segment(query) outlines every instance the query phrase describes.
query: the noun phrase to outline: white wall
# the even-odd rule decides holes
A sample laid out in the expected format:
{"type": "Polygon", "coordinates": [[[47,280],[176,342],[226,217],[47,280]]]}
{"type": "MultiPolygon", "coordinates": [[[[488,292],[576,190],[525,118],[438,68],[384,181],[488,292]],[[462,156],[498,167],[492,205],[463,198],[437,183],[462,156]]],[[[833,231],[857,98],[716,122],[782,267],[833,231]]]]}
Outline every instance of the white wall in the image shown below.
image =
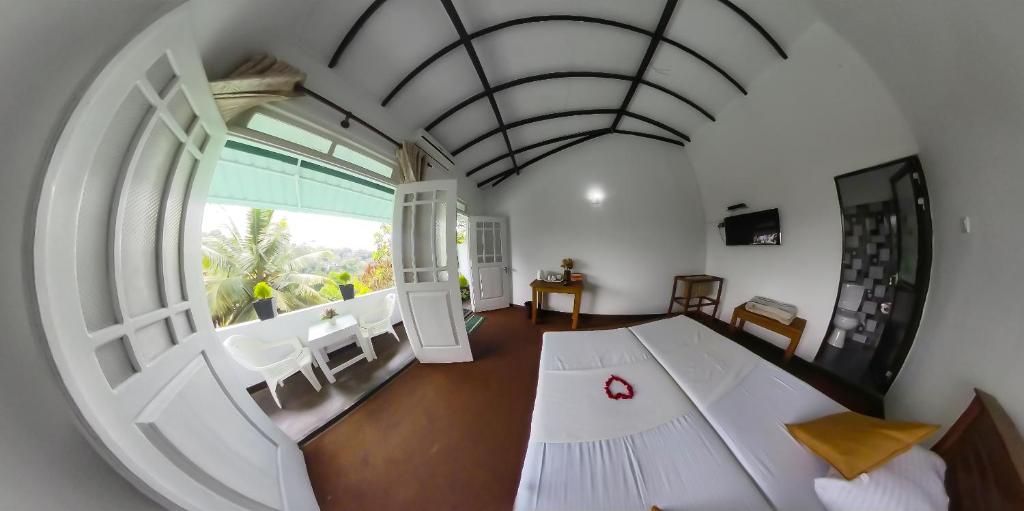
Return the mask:
{"type": "Polygon", "coordinates": [[[996,395],[1020,428],[1024,429],[1024,347],[1021,293],[1024,288],[1024,231],[1019,224],[1024,215],[1024,105],[1021,94],[1024,84],[1024,5],[1017,1],[962,2],[954,0],[864,0],[853,4],[838,0],[820,0],[826,19],[861,51],[898,98],[914,128],[930,190],[934,235],[934,259],[931,288],[921,328],[905,367],[886,399],[886,410],[893,416],[949,425],[966,406],[976,386],[996,395]],[[963,235],[959,229],[961,216],[971,216],[974,232],[963,235]]]}
{"type": "Polygon", "coordinates": [[[168,2],[136,0],[36,0],[3,3],[0,30],[0,129],[0,152],[3,156],[0,172],[0,236],[6,241],[0,245],[0,279],[5,285],[0,297],[0,390],[0,507],[7,509],[145,510],[159,508],[115,472],[95,451],[76,427],[69,399],[65,397],[42,332],[35,301],[31,261],[36,199],[52,148],[80,94],[109,57],[167,6],[168,2]]]}
{"type": "MultiPolygon", "coordinates": [[[[695,177],[682,149],[660,142],[615,134],[600,138],[551,157],[524,170],[521,174],[486,192],[492,214],[509,217],[514,303],[521,304],[530,299],[530,284],[539,269],[558,270],[561,258],[572,257],[577,263],[576,271],[586,274],[587,288],[581,306],[583,313],[612,314],[664,313],[674,274],[700,273],[704,266],[703,211],[695,177]],[[584,194],[593,186],[604,190],[606,197],[601,207],[591,207],[584,194]]],[[[554,295],[549,303],[559,310],[571,310],[571,297],[554,295]]]]}
{"type": "MultiPolygon", "coordinates": [[[[795,304],[808,324],[796,354],[805,359],[813,359],[827,330],[835,301],[840,275],[842,236],[840,211],[834,181],[834,176],[916,153],[916,145],[910,130],[893,98],[859,55],[827,26],[815,22],[788,50],[791,58],[770,68],[749,85],[750,95],[733,102],[718,115],[718,120],[695,133],[687,151],[699,180],[707,221],[707,272],[726,278],[723,317],[727,319],[735,306],[758,294],[795,304]],[[726,247],[716,226],[727,213],[726,206],[744,201],[754,210],[779,207],[784,241],[781,247],[726,247]]],[[[783,347],[784,339],[752,325],[751,330],[783,347]]]]}
{"type": "MultiPolygon", "coordinates": [[[[331,307],[340,315],[350,314],[356,318],[383,308],[386,295],[394,292],[394,288],[366,294],[347,301],[337,301],[279,315],[272,319],[264,321],[257,320],[218,329],[217,334],[221,341],[233,335],[245,335],[264,341],[273,341],[294,337],[304,340],[308,339],[308,328],[321,320],[322,311],[331,307]]],[[[235,365],[240,380],[247,387],[252,386],[264,381],[260,374],[246,369],[240,365],[235,365]]],[[[392,325],[402,320],[399,309],[396,305],[392,318],[392,325]]]]}

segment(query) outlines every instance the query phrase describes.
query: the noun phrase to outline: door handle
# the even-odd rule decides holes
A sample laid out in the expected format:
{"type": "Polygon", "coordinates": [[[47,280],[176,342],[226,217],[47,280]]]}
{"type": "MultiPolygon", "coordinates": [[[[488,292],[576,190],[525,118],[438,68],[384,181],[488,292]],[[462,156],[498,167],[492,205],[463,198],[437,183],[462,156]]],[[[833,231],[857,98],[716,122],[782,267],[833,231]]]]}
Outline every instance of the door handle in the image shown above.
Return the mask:
{"type": "Polygon", "coordinates": [[[509,274],[509,268],[508,266],[504,266],[503,269],[506,274],[509,274]]]}

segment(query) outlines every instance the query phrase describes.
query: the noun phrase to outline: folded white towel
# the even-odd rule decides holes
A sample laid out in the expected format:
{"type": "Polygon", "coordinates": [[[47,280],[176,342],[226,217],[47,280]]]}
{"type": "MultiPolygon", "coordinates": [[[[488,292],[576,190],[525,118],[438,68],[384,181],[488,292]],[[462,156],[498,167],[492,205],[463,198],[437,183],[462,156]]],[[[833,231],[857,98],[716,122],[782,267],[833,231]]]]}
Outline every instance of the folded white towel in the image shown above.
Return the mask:
{"type": "Polygon", "coordinates": [[[797,307],[794,305],[759,296],[756,296],[745,304],[746,310],[774,319],[786,325],[790,325],[797,316],[797,307]]]}

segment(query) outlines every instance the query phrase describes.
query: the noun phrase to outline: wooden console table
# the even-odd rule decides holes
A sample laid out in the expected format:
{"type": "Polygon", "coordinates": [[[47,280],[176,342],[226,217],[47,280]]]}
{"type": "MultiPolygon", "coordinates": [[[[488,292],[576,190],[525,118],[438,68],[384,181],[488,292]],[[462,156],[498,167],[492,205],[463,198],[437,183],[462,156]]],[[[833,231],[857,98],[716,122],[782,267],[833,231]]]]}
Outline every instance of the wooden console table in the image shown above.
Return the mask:
{"type": "Polygon", "coordinates": [[[570,282],[568,285],[564,285],[560,282],[548,282],[541,280],[535,280],[530,284],[532,291],[532,301],[531,316],[533,324],[537,323],[538,312],[542,306],[541,302],[542,298],[545,293],[553,293],[570,294],[574,297],[571,327],[574,331],[578,327],[580,306],[581,299],[584,288],[583,281],[570,282]]]}
{"type": "Polygon", "coordinates": [[[702,275],[682,275],[674,277],[673,286],[667,313],[671,315],[674,305],[678,304],[683,307],[682,313],[687,314],[691,309],[699,311],[704,307],[713,306],[712,317],[717,318],[724,279],[720,277],[700,274],[702,275]],[[715,298],[708,296],[710,289],[706,289],[715,284],[717,288],[715,298]],[[681,281],[683,285],[683,296],[676,296],[678,286],[681,281]],[[695,291],[702,287],[705,288],[701,294],[695,294],[695,291]]]}
{"type": "Polygon", "coordinates": [[[806,320],[799,317],[795,318],[791,324],[786,325],[774,319],[746,310],[745,303],[739,305],[734,309],[730,324],[733,331],[741,330],[746,322],[752,323],[789,338],[790,340],[789,344],[785,351],[784,358],[784,362],[788,362],[792,358],[799,343],[806,325],[806,320]]]}

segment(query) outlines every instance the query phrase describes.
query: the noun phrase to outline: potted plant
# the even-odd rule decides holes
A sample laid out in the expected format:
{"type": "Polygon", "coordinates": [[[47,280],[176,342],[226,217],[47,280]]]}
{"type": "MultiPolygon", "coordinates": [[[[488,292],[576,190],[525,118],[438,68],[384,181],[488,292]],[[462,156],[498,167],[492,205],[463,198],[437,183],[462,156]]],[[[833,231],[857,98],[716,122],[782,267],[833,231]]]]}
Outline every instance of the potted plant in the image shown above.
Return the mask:
{"type": "Polygon", "coordinates": [[[459,283],[461,299],[464,301],[470,300],[470,292],[468,279],[463,275],[459,274],[459,283]]]}
{"type": "Polygon", "coordinates": [[[563,279],[562,284],[568,286],[571,280],[571,271],[574,266],[574,262],[572,258],[564,258],[562,261],[561,266],[563,269],[563,279]]]}
{"type": "Polygon", "coordinates": [[[335,323],[335,319],[338,315],[335,309],[331,308],[327,308],[322,312],[321,319],[333,324],[335,323]]]}
{"type": "Polygon", "coordinates": [[[276,311],[273,302],[273,290],[269,284],[262,280],[254,286],[252,293],[254,299],[253,306],[257,315],[260,320],[267,320],[276,316],[276,311]]]}
{"type": "Polygon", "coordinates": [[[344,300],[349,300],[354,298],[355,292],[354,284],[351,282],[352,278],[350,273],[346,272],[332,275],[332,279],[338,287],[341,294],[344,300]]]}

